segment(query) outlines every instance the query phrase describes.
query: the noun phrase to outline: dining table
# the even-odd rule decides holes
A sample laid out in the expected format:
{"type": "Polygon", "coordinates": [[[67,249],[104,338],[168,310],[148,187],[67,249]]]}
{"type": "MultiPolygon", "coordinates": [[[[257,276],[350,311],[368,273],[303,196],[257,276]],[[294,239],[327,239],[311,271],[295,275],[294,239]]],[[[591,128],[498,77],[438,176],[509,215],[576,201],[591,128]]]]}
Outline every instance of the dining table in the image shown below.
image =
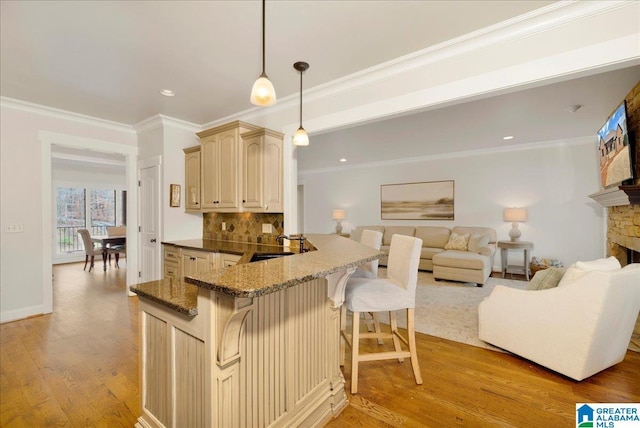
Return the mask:
{"type": "Polygon", "coordinates": [[[109,246],[124,245],[126,244],[126,235],[118,235],[116,236],[92,236],[92,242],[96,243],[101,244],[103,263],[104,267],[103,268],[105,272],[107,268],[107,251],[109,246]]]}

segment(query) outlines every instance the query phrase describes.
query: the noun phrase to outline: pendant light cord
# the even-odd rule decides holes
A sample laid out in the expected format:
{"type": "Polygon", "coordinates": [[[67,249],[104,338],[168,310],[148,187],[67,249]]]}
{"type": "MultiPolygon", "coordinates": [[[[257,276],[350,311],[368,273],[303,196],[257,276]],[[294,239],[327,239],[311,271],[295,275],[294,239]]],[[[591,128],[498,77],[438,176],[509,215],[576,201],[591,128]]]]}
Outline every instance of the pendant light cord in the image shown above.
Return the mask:
{"type": "Polygon", "coordinates": [[[262,75],[266,77],[265,70],[265,10],[266,10],[265,6],[266,0],[262,0],[262,75]]]}
{"type": "Polygon", "coordinates": [[[302,76],[303,72],[304,71],[300,70],[300,108],[299,106],[300,112],[300,128],[302,128],[302,76]]]}

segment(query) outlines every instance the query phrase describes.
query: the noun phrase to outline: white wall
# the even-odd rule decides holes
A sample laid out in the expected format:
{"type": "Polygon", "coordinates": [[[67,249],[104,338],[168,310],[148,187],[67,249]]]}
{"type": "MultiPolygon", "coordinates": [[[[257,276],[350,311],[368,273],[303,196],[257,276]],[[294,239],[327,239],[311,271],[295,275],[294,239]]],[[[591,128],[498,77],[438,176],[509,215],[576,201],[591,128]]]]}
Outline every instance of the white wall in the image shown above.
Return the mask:
{"type": "Polygon", "coordinates": [[[51,253],[50,244],[43,242],[43,192],[51,193],[51,181],[47,182],[44,190],[41,162],[42,144],[39,137],[41,131],[53,132],[72,136],[92,138],[125,145],[136,146],[136,134],[122,126],[78,117],[75,121],[54,113],[46,115],[4,102],[0,106],[0,202],[0,219],[2,226],[0,233],[0,322],[48,312],[51,303],[43,287],[43,275],[52,268],[44,264],[45,252],[51,253]],[[24,233],[6,233],[4,227],[9,224],[23,224],[24,233]]]}
{"type": "MultiPolygon", "coordinates": [[[[567,265],[577,260],[588,260],[604,256],[604,222],[605,210],[587,196],[599,189],[596,152],[592,136],[577,140],[550,144],[528,145],[518,150],[495,150],[455,156],[446,156],[382,164],[358,168],[346,168],[299,174],[298,183],[304,185],[306,233],[332,233],[335,229],[335,222],[331,218],[332,208],[344,208],[348,216],[343,222],[343,232],[349,232],[355,225],[392,225],[487,226],[497,230],[499,239],[507,239],[511,225],[502,220],[503,207],[522,206],[527,208],[529,217],[528,222],[520,224],[521,239],[534,242],[533,255],[560,259],[567,265]],[[455,180],[455,221],[423,221],[415,220],[393,221],[380,219],[380,185],[386,184],[433,181],[455,180]]],[[[509,264],[522,264],[519,253],[510,257],[509,264]]],[[[499,271],[500,259],[498,255],[494,268],[499,271]]]]}
{"type": "Polygon", "coordinates": [[[173,122],[165,122],[164,128],[163,155],[163,237],[163,241],[171,241],[195,238],[202,238],[203,232],[203,214],[185,213],[185,166],[183,149],[199,145],[199,140],[193,128],[176,126],[173,122]],[[181,184],[181,202],[180,207],[169,207],[169,188],[170,184],[181,184]]]}

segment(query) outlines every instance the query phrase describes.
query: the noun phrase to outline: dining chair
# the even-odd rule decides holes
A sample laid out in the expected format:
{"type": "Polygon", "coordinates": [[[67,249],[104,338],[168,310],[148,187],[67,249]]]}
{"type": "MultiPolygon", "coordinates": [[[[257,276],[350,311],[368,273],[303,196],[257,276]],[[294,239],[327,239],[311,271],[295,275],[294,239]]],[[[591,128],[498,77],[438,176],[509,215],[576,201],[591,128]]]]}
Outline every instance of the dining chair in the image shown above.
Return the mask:
{"type": "MultiPolygon", "coordinates": [[[[115,256],[115,267],[119,268],[119,262],[120,254],[126,254],[126,245],[123,244],[117,245],[108,244],[107,249],[108,258],[109,266],[111,263],[111,255],[114,254],[115,256]]],[[[126,235],[126,226],[108,226],[107,229],[107,236],[111,237],[114,236],[122,236],[126,235]]]]}
{"type": "Polygon", "coordinates": [[[94,259],[96,255],[103,256],[102,248],[96,248],[94,243],[91,238],[90,232],[86,229],[79,229],[78,232],[82,239],[85,250],[85,262],[84,269],[85,271],[90,256],[92,262],[90,263],[89,272],[91,272],[91,270],[94,266],[94,259]]]}
{"type": "Polygon", "coordinates": [[[403,362],[405,357],[410,359],[415,379],[417,384],[423,384],[416,351],[414,310],[419,261],[422,244],[422,239],[401,235],[393,235],[390,247],[386,278],[354,278],[349,280],[346,286],[345,299],[346,308],[353,313],[351,339],[345,335],[345,340],[352,348],[351,394],[357,393],[358,371],[360,361],[367,361],[393,359],[397,358],[399,362],[403,362]],[[360,333],[360,316],[361,312],[389,312],[390,326],[390,333],[375,332],[360,333]],[[394,351],[373,352],[360,354],[359,341],[366,338],[385,339],[393,339],[394,351]],[[395,311],[406,309],[407,325],[407,339],[398,332],[396,315],[395,311]],[[407,345],[408,351],[401,348],[400,341],[407,345]]]}

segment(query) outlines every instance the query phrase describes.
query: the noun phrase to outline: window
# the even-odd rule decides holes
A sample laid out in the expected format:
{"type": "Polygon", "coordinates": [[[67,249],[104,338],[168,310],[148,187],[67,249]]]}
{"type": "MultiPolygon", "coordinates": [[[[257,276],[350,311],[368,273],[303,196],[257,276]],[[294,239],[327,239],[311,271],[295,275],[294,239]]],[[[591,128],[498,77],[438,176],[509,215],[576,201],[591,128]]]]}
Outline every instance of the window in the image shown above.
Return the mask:
{"type": "Polygon", "coordinates": [[[110,189],[95,189],[71,187],[56,187],[56,255],[85,251],[82,241],[78,234],[78,229],[88,229],[92,236],[107,235],[107,226],[126,225],[126,191],[110,189]]]}

